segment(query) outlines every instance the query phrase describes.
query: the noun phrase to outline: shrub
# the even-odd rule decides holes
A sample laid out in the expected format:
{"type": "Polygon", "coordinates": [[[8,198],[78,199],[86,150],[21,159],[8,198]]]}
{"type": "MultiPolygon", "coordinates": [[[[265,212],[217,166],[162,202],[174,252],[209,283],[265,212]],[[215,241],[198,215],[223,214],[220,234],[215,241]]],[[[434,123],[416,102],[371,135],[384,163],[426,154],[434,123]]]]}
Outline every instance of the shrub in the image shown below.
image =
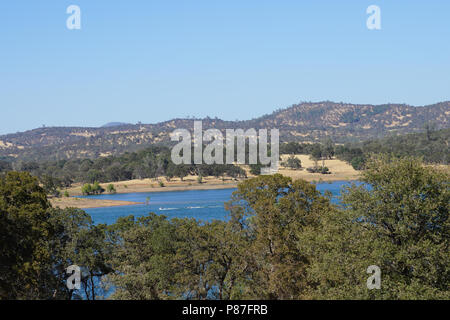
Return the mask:
{"type": "Polygon", "coordinates": [[[104,192],[106,190],[102,188],[98,182],[94,182],[94,184],[93,185],[89,184],[84,184],[82,188],[82,193],[83,195],[100,194],[104,192]]]}
{"type": "Polygon", "coordinates": [[[89,183],[85,184],[84,184],[81,189],[83,195],[88,195],[92,194],[92,188],[91,184],[87,184],[89,183]]]}
{"type": "Polygon", "coordinates": [[[98,181],[94,182],[94,183],[92,187],[92,192],[95,194],[100,194],[104,192],[105,191],[100,185],[98,181]]]}
{"type": "Polygon", "coordinates": [[[352,167],[356,170],[362,170],[364,167],[365,161],[364,157],[359,156],[352,159],[351,162],[352,167]]]}
{"type": "Polygon", "coordinates": [[[320,173],[323,174],[330,174],[331,172],[330,173],[329,168],[324,166],[323,168],[322,166],[320,173]]]}
{"type": "Polygon", "coordinates": [[[110,193],[116,193],[116,190],[114,185],[113,184],[109,184],[107,187],[107,191],[110,193]]]}
{"type": "Polygon", "coordinates": [[[311,173],[317,173],[326,174],[330,174],[329,168],[324,166],[325,167],[314,166],[316,167],[308,167],[306,170],[311,173]]]}
{"type": "Polygon", "coordinates": [[[299,169],[302,167],[301,164],[301,160],[297,158],[293,155],[291,155],[286,161],[281,163],[282,166],[292,169],[299,169]]]}
{"type": "Polygon", "coordinates": [[[261,166],[262,168],[261,164],[250,164],[250,173],[254,175],[260,175],[261,173],[261,166]]]}

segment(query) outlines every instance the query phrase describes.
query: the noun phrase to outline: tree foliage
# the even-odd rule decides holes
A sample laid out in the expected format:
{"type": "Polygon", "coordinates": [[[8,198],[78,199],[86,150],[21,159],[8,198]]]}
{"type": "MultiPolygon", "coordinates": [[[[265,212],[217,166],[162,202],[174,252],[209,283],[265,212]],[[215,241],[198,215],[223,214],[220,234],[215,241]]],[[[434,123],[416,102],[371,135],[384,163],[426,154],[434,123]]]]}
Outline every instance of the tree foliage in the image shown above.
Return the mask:
{"type": "Polygon", "coordinates": [[[121,217],[112,225],[94,225],[89,215],[78,209],[51,208],[38,181],[27,173],[11,172],[0,178],[0,299],[97,299],[101,298],[126,299],[450,299],[449,213],[450,193],[448,172],[428,166],[413,158],[396,158],[388,155],[368,158],[361,184],[344,188],[340,205],[332,204],[330,194],[321,194],[314,185],[302,180],[293,180],[278,174],[261,176],[241,182],[226,206],[230,213],[230,220],[206,222],[191,219],[171,219],[152,213],[142,217],[121,217]],[[74,264],[82,268],[82,289],[74,292],[66,288],[66,268],[74,264]],[[373,265],[381,268],[381,289],[369,290],[366,285],[368,267],[373,265]]]}
{"type": "Polygon", "coordinates": [[[19,297],[30,298],[34,297],[45,298],[52,294],[45,287],[44,281],[47,276],[44,266],[52,258],[45,241],[55,233],[48,220],[49,216],[48,211],[50,205],[47,200],[46,193],[39,185],[37,180],[27,173],[13,172],[8,172],[5,177],[0,179],[0,298],[14,299],[19,297]]]}
{"type": "Polygon", "coordinates": [[[295,155],[290,155],[285,162],[282,162],[281,165],[288,168],[293,169],[299,169],[302,167],[301,164],[301,160],[294,156],[295,155]]]}

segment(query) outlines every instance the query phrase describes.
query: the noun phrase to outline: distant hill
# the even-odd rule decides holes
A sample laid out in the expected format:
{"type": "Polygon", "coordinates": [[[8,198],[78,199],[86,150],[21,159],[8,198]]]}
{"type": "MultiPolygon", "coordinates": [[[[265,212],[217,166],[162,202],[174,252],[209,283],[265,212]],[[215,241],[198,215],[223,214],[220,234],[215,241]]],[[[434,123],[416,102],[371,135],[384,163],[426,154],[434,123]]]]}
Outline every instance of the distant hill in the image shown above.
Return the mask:
{"type": "MultiPolygon", "coordinates": [[[[422,132],[426,123],[433,123],[437,129],[449,128],[450,101],[419,107],[402,104],[368,105],[359,105],[324,101],[316,103],[304,102],[251,120],[239,121],[226,121],[215,118],[195,119],[203,121],[203,128],[234,129],[239,128],[246,129],[250,128],[261,129],[279,128],[281,141],[290,141],[309,142],[320,141],[328,137],[338,143],[380,138],[389,135],[422,132]]],[[[0,158],[33,161],[91,157],[92,158],[142,149],[152,144],[165,144],[170,141],[169,133],[178,127],[192,130],[194,119],[174,119],[169,121],[153,124],[120,124],[120,126],[104,126],[99,128],[77,127],[53,127],[41,128],[19,133],[0,136],[0,158]]]]}
{"type": "Polygon", "coordinates": [[[107,123],[101,126],[103,128],[116,127],[120,126],[129,125],[129,123],[117,122],[110,122],[108,123],[107,123]]]}

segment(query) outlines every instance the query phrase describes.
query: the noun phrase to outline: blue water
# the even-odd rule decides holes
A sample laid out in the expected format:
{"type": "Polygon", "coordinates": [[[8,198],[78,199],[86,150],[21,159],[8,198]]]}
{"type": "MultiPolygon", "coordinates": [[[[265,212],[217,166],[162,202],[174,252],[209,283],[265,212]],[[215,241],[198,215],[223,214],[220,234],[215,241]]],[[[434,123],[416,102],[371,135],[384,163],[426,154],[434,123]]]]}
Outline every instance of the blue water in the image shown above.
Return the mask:
{"type": "MultiPolygon", "coordinates": [[[[111,200],[117,200],[139,202],[146,202],[146,198],[150,197],[149,205],[141,204],[122,206],[85,209],[86,212],[90,214],[95,224],[96,223],[114,224],[118,217],[133,215],[136,217],[144,216],[151,212],[164,215],[170,218],[193,218],[204,221],[211,221],[215,219],[222,220],[226,220],[230,213],[224,209],[224,203],[230,200],[232,192],[237,189],[216,189],[212,190],[196,190],[184,191],[162,192],[138,193],[112,194],[107,194],[92,196],[88,198],[111,200]]],[[[332,201],[336,203],[342,186],[349,185],[349,181],[338,181],[329,183],[320,183],[316,184],[316,188],[322,193],[328,190],[332,193],[333,197],[332,201]]]]}

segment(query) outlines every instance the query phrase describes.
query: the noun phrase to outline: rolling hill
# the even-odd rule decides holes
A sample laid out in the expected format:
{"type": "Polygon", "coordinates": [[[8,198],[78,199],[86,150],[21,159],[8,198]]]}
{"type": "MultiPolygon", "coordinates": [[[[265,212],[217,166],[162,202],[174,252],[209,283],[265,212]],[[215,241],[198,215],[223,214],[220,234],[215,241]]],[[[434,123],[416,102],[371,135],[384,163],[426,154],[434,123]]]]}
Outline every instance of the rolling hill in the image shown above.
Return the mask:
{"type": "Polygon", "coordinates": [[[402,104],[368,105],[327,102],[329,101],[315,103],[305,102],[254,119],[241,121],[226,121],[215,118],[195,119],[178,119],[152,124],[123,124],[96,128],[88,127],[52,127],[40,128],[24,132],[4,135],[0,136],[0,158],[4,159],[34,161],[89,157],[93,158],[142,149],[152,144],[165,144],[170,142],[169,133],[178,128],[193,129],[193,120],[203,120],[203,129],[212,128],[224,129],[249,128],[261,129],[279,128],[281,141],[299,141],[307,142],[320,141],[328,137],[339,143],[353,141],[360,141],[392,135],[418,132],[422,131],[425,123],[433,123],[437,129],[449,128],[450,115],[450,101],[419,107],[402,104]]]}

